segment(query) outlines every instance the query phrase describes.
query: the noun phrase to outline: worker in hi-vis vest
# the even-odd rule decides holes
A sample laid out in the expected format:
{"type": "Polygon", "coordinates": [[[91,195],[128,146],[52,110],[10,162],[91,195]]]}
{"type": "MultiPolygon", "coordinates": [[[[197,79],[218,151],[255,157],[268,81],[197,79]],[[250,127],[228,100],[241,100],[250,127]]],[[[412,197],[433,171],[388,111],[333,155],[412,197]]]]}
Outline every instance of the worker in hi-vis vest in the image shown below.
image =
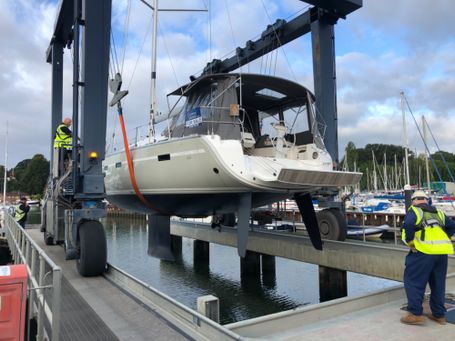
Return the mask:
{"type": "Polygon", "coordinates": [[[72,144],[72,132],[69,128],[73,121],[69,118],[65,118],[62,123],[58,125],[55,132],[54,143],[54,148],[59,148],[61,155],[63,161],[69,160],[71,156],[72,144]]]}
{"type": "Polygon", "coordinates": [[[429,284],[431,292],[429,305],[432,312],[426,316],[440,324],[446,324],[445,289],[448,261],[448,255],[454,253],[454,248],[450,237],[455,233],[455,221],[449,218],[440,210],[428,204],[429,197],[422,191],[416,191],[411,195],[412,205],[408,210],[403,223],[402,240],[410,249],[405,261],[404,285],[408,301],[407,308],[408,314],[401,318],[401,322],[407,324],[423,324],[425,320],[422,304],[427,283],[429,284]]]}
{"type": "Polygon", "coordinates": [[[27,203],[27,199],[24,197],[22,197],[19,204],[15,207],[15,219],[24,229],[27,218],[27,215],[30,209],[29,205],[27,203]]]}

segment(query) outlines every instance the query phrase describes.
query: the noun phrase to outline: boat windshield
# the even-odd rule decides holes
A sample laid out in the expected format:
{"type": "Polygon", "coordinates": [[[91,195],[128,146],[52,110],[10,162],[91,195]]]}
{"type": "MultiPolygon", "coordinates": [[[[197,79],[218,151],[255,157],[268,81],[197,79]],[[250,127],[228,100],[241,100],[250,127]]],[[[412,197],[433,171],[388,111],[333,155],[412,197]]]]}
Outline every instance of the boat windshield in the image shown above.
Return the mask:
{"type": "Polygon", "coordinates": [[[196,91],[191,91],[188,95],[187,100],[182,111],[180,113],[171,128],[171,137],[179,137],[200,134],[198,135],[213,134],[219,135],[223,139],[240,139],[240,122],[236,116],[231,115],[230,105],[238,102],[235,84],[235,80],[228,78],[226,79],[220,79],[215,82],[211,82],[205,86],[199,86],[196,91]]]}

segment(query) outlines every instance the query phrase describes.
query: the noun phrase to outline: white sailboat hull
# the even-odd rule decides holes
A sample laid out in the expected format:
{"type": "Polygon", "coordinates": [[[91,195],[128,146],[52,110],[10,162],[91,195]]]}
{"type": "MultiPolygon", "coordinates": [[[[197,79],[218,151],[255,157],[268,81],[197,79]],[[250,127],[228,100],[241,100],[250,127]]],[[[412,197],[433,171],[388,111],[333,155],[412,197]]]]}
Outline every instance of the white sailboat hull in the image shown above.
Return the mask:
{"type": "Polygon", "coordinates": [[[125,153],[121,152],[108,156],[104,162],[106,192],[109,201],[123,208],[142,212],[186,216],[201,216],[236,211],[241,193],[252,192],[252,206],[257,207],[289,197],[294,193],[311,193],[322,187],[337,187],[357,184],[362,173],[355,173],[332,171],[331,158],[323,153],[316,158],[304,156],[306,152],[302,152],[298,159],[293,159],[252,155],[245,155],[239,140],[221,140],[216,134],[176,138],[131,149],[136,180],[141,192],[158,210],[146,207],[137,197],[131,184],[125,153]]]}

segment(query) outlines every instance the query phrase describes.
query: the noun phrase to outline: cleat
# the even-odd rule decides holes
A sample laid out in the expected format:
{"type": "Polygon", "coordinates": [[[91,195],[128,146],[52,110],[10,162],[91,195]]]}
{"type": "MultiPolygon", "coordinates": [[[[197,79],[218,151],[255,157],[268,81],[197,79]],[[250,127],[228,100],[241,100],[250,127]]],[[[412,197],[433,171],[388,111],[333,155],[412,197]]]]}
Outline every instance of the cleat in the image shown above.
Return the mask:
{"type": "Polygon", "coordinates": [[[425,320],[425,317],[422,315],[415,315],[411,313],[409,313],[409,314],[401,318],[400,321],[402,323],[412,325],[417,325],[424,324],[425,320]]]}

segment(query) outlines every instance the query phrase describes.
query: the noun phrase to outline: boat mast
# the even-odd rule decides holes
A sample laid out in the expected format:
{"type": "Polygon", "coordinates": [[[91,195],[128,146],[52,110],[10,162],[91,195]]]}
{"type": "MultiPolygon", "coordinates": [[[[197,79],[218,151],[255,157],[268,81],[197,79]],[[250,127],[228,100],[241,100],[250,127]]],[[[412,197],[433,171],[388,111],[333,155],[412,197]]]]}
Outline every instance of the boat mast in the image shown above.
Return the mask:
{"type": "Polygon", "coordinates": [[[3,191],[3,205],[6,206],[6,194],[7,176],[7,170],[8,152],[8,120],[6,123],[5,148],[5,157],[4,172],[3,191]]]}
{"type": "Polygon", "coordinates": [[[158,15],[158,0],[153,0],[153,19],[152,38],[151,73],[151,79],[150,106],[149,129],[149,142],[155,141],[155,117],[157,112],[156,91],[156,75],[157,53],[157,37],[158,15]]]}
{"type": "Polygon", "coordinates": [[[404,93],[402,90],[400,93],[401,103],[402,115],[403,123],[404,139],[405,159],[405,171],[406,179],[405,177],[406,182],[405,185],[410,185],[409,168],[408,145],[408,139],[407,134],[406,123],[404,105],[404,93]]]}
{"type": "MultiPolygon", "coordinates": [[[[431,191],[430,178],[429,168],[429,164],[428,160],[430,155],[429,154],[429,149],[428,151],[426,147],[425,154],[426,176],[427,180],[427,185],[429,193],[430,195],[431,191]]],[[[424,140],[424,145],[427,146],[427,124],[424,115],[422,115],[423,136],[424,140]]]]}

